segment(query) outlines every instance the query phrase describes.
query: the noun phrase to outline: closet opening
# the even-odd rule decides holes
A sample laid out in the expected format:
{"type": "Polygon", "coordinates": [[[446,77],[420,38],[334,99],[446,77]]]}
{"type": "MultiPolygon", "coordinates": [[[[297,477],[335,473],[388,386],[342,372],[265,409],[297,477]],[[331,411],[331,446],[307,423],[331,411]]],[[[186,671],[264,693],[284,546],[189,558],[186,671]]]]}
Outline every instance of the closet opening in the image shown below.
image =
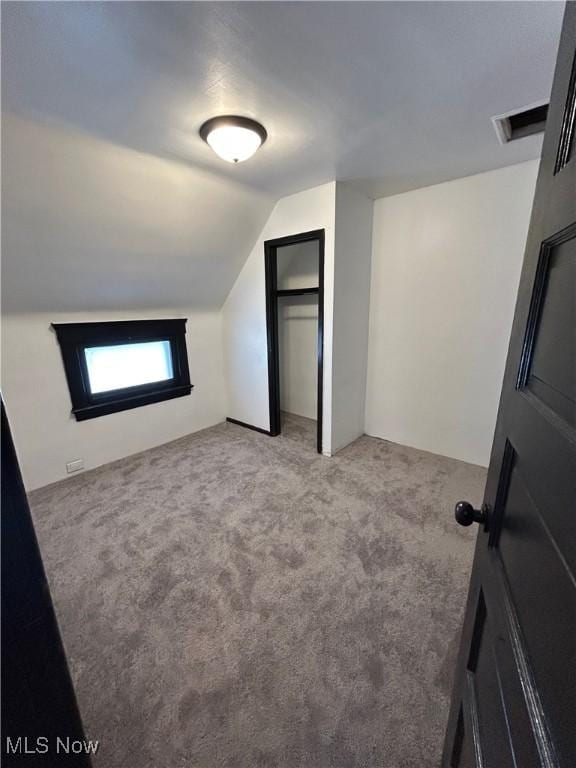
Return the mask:
{"type": "Polygon", "coordinates": [[[295,418],[311,419],[316,422],[316,449],[322,453],[323,333],[324,286],[324,230],[316,230],[265,242],[265,263],[270,423],[270,435],[279,435],[286,421],[295,418]]]}

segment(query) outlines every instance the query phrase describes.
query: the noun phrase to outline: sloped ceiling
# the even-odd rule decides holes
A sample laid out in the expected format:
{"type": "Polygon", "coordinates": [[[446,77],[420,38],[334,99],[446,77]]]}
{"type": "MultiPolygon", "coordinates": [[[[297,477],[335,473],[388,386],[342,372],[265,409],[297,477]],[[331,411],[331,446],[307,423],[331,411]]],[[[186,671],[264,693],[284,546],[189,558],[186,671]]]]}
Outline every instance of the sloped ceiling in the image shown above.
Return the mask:
{"type": "Polygon", "coordinates": [[[564,4],[555,2],[405,2],[186,3],[157,2],[3,3],[2,7],[3,151],[3,306],[6,311],[100,309],[147,306],[220,306],[277,198],[334,179],[352,181],[369,196],[382,196],[538,157],[542,140],[535,136],[501,147],[490,124],[490,116],[549,97],[564,4]],[[247,114],[264,122],[270,138],[251,161],[234,167],[219,160],[196,135],[203,120],[224,113],[247,114]]]}
{"type": "Polygon", "coordinates": [[[197,168],[145,154],[58,126],[9,116],[2,122],[2,311],[82,311],[111,309],[189,307],[204,308],[221,306],[271,210],[274,201],[255,190],[197,168]]]}

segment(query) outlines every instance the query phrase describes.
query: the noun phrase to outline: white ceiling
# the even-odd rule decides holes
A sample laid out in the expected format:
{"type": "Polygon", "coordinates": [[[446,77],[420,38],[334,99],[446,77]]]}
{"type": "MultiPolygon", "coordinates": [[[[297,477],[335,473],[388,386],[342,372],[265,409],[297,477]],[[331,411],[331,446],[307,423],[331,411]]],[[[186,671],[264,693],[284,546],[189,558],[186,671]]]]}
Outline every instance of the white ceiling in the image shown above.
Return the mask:
{"type": "Polygon", "coordinates": [[[534,158],[540,152],[540,139],[532,137],[504,147],[498,143],[490,117],[549,97],[563,8],[560,2],[271,2],[267,3],[65,2],[60,3],[3,3],[3,100],[8,111],[66,123],[103,139],[151,154],[182,161],[279,196],[331,180],[353,180],[370,195],[382,196],[534,158]],[[239,113],[257,118],[266,126],[270,138],[253,159],[236,167],[224,163],[197,137],[198,128],[206,118],[225,113],[239,113]]]}

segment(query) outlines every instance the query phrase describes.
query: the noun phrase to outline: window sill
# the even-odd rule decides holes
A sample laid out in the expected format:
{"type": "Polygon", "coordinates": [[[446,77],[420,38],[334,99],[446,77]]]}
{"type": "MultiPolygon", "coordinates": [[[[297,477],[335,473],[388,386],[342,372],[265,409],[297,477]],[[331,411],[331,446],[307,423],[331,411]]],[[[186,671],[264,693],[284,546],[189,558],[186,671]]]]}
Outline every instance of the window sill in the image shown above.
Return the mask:
{"type": "Polygon", "coordinates": [[[189,395],[194,385],[182,385],[152,392],[143,393],[130,396],[93,404],[72,410],[77,421],[82,421],[113,413],[131,409],[146,405],[189,395]]]}

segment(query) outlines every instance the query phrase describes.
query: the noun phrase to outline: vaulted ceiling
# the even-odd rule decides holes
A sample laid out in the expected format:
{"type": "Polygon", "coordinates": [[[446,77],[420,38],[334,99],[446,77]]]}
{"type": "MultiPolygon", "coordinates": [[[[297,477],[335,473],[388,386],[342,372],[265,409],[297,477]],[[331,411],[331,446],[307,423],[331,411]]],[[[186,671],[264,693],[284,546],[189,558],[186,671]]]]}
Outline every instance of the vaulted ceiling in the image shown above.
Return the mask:
{"type": "Polygon", "coordinates": [[[533,136],[505,146],[498,143],[490,117],[549,97],[563,10],[561,2],[59,2],[3,3],[2,8],[2,70],[4,131],[4,306],[8,309],[82,309],[130,306],[219,305],[224,300],[276,198],[334,179],[352,181],[371,197],[386,195],[538,157],[542,139],[533,136]],[[234,166],[222,162],[198,137],[199,126],[209,117],[227,112],[253,116],[266,126],[270,139],[250,161],[234,166]]]}

